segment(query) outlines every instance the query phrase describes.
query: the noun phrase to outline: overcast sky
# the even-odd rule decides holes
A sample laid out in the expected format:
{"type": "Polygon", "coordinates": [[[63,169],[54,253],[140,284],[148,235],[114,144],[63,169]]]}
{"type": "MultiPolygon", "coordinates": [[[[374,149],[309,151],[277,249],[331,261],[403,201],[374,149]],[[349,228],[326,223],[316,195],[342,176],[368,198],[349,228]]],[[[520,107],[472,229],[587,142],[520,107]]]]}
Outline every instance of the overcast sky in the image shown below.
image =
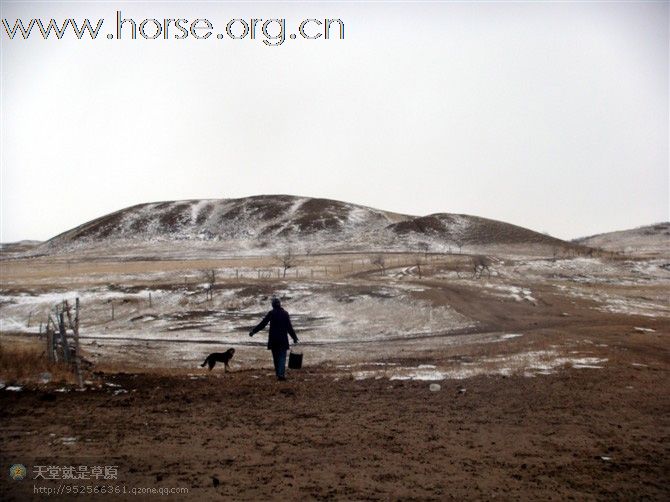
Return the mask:
{"type": "Polygon", "coordinates": [[[472,214],[509,222],[568,238],[669,220],[668,125],[668,2],[594,3],[580,2],[536,3],[346,3],[102,2],[40,3],[3,1],[1,18],[13,25],[16,18],[105,19],[99,40],[78,40],[70,33],[61,40],[38,38],[9,40],[2,27],[1,242],[48,238],[93,218],[133,204],[160,200],[239,197],[256,194],[281,193],[332,198],[410,214],[449,212],[472,214]],[[287,36],[306,18],[341,18],[345,25],[345,40],[288,40],[272,48],[258,39],[108,40],[106,34],[115,32],[116,10],[139,23],[146,18],[208,18],[218,35],[231,18],[287,18],[287,36]]]}

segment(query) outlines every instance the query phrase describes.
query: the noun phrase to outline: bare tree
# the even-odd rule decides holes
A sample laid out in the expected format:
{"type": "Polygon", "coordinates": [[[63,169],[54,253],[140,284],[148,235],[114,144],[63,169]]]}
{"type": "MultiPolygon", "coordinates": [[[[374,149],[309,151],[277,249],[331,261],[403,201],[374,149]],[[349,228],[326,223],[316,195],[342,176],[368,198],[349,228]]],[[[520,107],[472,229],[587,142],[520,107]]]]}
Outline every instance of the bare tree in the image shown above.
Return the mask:
{"type": "Polygon", "coordinates": [[[288,246],[282,254],[276,256],[276,259],[280,264],[283,268],[283,276],[285,279],[287,270],[295,267],[297,263],[296,256],[291,247],[292,246],[288,246]]]}
{"type": "Polygon", "coordinates": [[[213,299],[213,291],[216,281],[216,270],[212,269],[207,270],[203,270],[202,275],[206,283],[206,296],[207,300],[213,299]]]}
{"type": "Polygon", "coordinates": [[[457,239],[456,238],[455,243],[459,250],[459,254],[462,254],[462,249],[463,243],[461,239],[457,239]]]}
{"type": "Polygon", "coordinates": [[[476,255],[471,257],[471,261],[474,269],[473,278],[477,278],[477,274],[479,271],[479,276],[480,278],[485,268],[488,272],[488,276],[490,279],[490,274],[491,272],[489,268],[492,262],[488,257],[481,255],[476,255]]]}
{"type": "Polygon", "coordinates": [[[430,245],[429,243],[424,241],[420,241],[417,245],[420,251],[424,253],[424,257],[425,255],[427,258],[428,253],[430,250],[430,245]]]}
{"type": "Polygon", "coordinates": [[[375,256],[371,259],[371,264],[375,265],[379,267],[381,272],[381,275],[385,275],[385,266],[386,264],[385,259],[383,255],[380,254],[375,256]]]}
{"type": "Polygon", "coordinates": [[[421,256],[422,255],[417,255],[414,262],[417,269],[418,274],[419,278],[422,278],[422,271],[421,267],[424,262],[421,256]]]}

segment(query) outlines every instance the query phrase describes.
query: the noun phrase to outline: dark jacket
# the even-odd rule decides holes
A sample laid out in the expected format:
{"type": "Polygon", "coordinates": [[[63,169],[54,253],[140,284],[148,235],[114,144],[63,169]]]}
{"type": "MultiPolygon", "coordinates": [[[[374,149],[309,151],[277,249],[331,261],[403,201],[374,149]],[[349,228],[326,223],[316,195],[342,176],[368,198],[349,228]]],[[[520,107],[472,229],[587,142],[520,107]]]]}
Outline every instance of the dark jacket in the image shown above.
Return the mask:
{"type": "Polygon", "coordinates": [[[270,323],[268,342],[267,349],[280,349],[289,350],[289,343],[287,334],[289,334],[296,343],[297,337],[292,326],[289,315],[283,308],[279,307],[271,310],[264,318],[251,332],[252,335],[264,329],[268,322],[270,323]]]}

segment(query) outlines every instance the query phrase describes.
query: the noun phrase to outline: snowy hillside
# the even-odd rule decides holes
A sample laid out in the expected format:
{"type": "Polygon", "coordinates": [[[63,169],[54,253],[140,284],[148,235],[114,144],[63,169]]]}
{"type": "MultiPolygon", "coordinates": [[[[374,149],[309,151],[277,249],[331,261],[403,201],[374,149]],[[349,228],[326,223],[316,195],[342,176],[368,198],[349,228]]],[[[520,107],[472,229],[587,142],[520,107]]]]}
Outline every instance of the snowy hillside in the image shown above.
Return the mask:
{"type": "Polygon", "coordinates": [[[558,239],[518,226],[489,219],[469,215],[440,213],[422,217],[412,218],[393,224],[389,228],[399,235],[429,236],[448,242],[452,242],[463,245],[468,244],[526,244],[565,245],[566,243],[558,239]]]}
{"type": "Polygon", "coordinates": [[[666,256],[670,255],[670,222],[665,222],[633,229],[600,234],[575,240],[576,243],[592,247],[600,248],[609,251],[621,252],[626,254],[637,255],[661,255],[666,256]]]}
{"type": "Polygon", "coordinates": [[[149,203],[126,208],[86,223],[53,238],[39,248],[39,253],[56,254],[73,251],[115,253],[128,255],[173,254],[192,257],[210,253],[244,254],[253,253],[267,254],[291,245],[299,252],[392,250],[414,250],[427,247],[434,252],[466,246],[531,245],[545,248],[570,247],[574,245],[527,229],[501,222],[465,215],[438,214],[420,217],[399,214],[333,200],[282,195],[266,195],[235,199],[193,200],[149,203]]]}

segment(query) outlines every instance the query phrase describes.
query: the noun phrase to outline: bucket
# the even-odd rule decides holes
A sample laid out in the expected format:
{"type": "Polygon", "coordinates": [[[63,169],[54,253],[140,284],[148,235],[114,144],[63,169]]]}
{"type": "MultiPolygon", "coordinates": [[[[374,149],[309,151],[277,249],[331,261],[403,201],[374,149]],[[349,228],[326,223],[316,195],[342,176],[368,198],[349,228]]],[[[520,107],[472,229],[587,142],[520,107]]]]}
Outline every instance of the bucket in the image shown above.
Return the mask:
{"type": "Polygon", "coordinates": [[[288,366],[291,369],[300,369],[302,366],[303,354],[301,353],[296,353],[292,351],[291,351],[289,355],[289,359],[288,366]]]}

